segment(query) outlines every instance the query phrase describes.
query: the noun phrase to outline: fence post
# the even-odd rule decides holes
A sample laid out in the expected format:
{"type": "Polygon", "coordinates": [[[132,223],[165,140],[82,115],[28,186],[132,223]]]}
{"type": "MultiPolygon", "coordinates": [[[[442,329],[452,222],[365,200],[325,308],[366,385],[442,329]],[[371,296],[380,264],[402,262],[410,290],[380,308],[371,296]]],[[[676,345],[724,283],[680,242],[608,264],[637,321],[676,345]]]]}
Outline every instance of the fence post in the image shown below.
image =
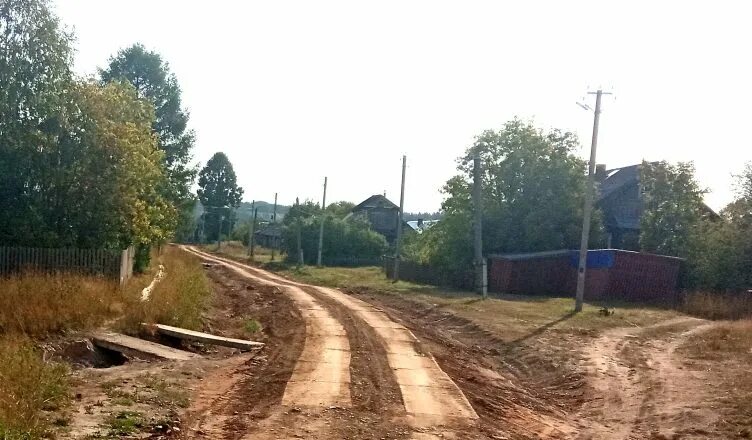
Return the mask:
{"type": "Polygon", "coordinates": [[[127,268],[129,257],[129,249],[127,248],[121,251],[120,264],[119,283],[122,287],[127,279],[127,268]]]}

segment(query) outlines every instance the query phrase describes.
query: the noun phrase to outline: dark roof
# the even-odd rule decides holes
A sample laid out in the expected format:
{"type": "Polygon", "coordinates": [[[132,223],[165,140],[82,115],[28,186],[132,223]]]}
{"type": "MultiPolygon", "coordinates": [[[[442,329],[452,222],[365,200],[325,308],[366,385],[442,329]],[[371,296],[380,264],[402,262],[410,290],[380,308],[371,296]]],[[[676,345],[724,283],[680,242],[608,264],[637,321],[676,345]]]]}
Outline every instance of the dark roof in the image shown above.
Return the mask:
{"type": "Polygon", "coordinates": [[[369,209],[378,208],[399,209],[399,207],[382,195],[376,195],[371,196],[359,204],[352,208],[352,212],[360,211],[369,209]]]}
{"type": "MultiPolygon", "coordinates": [[[[638,164],[629,166],[607,170],[605,179],[601,180],[599,188],[599,192],[597,202],[600,202],[607,198],[621,189],[626,187],[631,184],[638,182],[640,177],[640,168],[641,164],[638,164]]],[[[707,204],[703,203],[703,208],[710,217],[718,218],[720,216],[711,208],[707,204]]],[[[639,225],[635,224],[625,224],[620,227],[635,229],[639,229],[639,225]]]]}
{"type": "Polygon", "coordinates": [[[256,235],[263,236],[267,236],[278,237],[282,235],[282,225],[279,223],[272,223],[259,230],[254,233],[256,235]]]}
{"type": "Polygon", "coordinates": [[[510,260],[517,261],[522,260],[542,258],[553,258],[558,257],[567,256],[573,251],[567,250],[555,250],[553,251],[530,252],[528,253],[502,254],[492,254],[487,257],[490,258],[494,258],[510,260]]]}
{"type": "Polygon", "coordinates": [[[598,201],[600,201],[606,198],[620,189],[631,183],[636,183],[639,179],[639,170],[640,164],[605,171],[606,173],[606,178],[600,182],[598,201]]]}

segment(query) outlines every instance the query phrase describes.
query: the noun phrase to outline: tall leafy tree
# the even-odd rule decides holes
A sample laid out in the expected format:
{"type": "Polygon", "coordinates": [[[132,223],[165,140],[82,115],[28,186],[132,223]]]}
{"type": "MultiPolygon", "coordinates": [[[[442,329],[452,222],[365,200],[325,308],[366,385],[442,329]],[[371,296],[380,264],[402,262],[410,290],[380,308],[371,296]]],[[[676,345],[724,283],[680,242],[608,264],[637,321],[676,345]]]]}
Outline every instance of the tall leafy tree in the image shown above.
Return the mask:
{"type": "Polygon", "coordinates": [[[158,137],[158,145],[164,152],[163,158],[167,176],[167,185],[161,189],[167,198],[179,208],[181,222],[191,222],[194,201],[189,191],[196,175],[196,168],[191,166],[192,152],[195,141],[195,133],[187,128],[189,114],[182,108],[181,93],[176,76],[171,72],[169,66],[158,53],[147,50],[142,44],[136,44],[120,51],[110,59],[108,68],[100,71],[101,82],[122,81],[129,82],[135,89],[138,97],[149,100],[154,105],[155,115],[153,127],[158,137]]]}
{"type": "Polygon", "coordinates": [[[47,0],[2,0],[0,4],[0,242],[21,245],[38,245],[53,242],[56,236],[50,227],[48,200],[55,178],[55,168],[60,158],[58,139],[66,130],[65,116],[68,112],[69,95],[72,83],[71,65],[72,57],[72,36],[62,29],[56,16],[50,12],[47,0]]]}
{"type": "MultiPolygon", "coordinates": [[[[585,163],[574,154],[579,142],[574,134],[557,130],[546,132],[535,127],[532,123],[515,119],[508,122],[498,131],[484,131],[458,162],[459,174],[448,181],[442,190],[446,196],[442,206],[445,215],[439,223],[418,236],[412,237],[405,248],[409,256],[422,262],[441,266],[451,270],[464,270],[472,266],[472,205],[471,198],[473,155],[479,154],[483,163],[482,184],[484,235],[484,252],[526,252],[578,247],[581,232],[582,208],[586,186],[585,163]]],[[[599,213],[595,213],[591,238],[592,245],[600,243],[603,235],[599,213]]]]}
{"type": "Polygon", "coordinates": [[[230,232],[232,228],[232,216],[233,209],[238,207],[242,201],[243,189],[237,185],[237,179],[233,167],[225,153],[217,152],[207,162],[206,166],[200,171],[198,182],[199,188],[197,192],[198,197],[206,212],[204,228],[207,235],[210,239],[216,239],[221,222],[222,231],[230,232]]]}
{"type": "Polygon", "coordinates": [[[643,202],[643,211],[640,221],[640,246],[643,251],[668,255],[686,257],[689,252],[693,231],[707,211],[703,202],[704,191],[697,182],[693,163],[679,163],[675,165],[664,162],[643,162],[640,169],[640,177],[643,202]]]}
{"type": "Polygon", "coordinates": [[[157,189],[166,180],[162,164],[163,152],[157,148],[157,139],[151,128],[154,118],[154,109],[148,101],[137,98],[134,88],[126,83],[113,83],[103,86],[86,82],[77,87],[77,99],[80,112],[77,135],[71,139],[81,154],[74,166],[67,186],[69,195],[66,199],[67,223],[78,227],[78,244],[87,247],[112,247],[123,248],[136,243],[146,250],[150,245],[167,240],[175,229],[176,209],[157,189]]]}

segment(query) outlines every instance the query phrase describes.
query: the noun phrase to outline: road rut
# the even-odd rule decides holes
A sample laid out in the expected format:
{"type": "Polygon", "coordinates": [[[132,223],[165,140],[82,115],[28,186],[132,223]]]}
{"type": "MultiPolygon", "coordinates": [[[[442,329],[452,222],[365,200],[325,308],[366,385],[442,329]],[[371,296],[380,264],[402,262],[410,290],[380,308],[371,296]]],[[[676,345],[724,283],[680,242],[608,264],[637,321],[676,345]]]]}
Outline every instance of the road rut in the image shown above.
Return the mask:
{"type": "Polygon", "coordinates": [[[345,328],[329,312],[326,305],[315,299],[320,294],[324,303],[333,302],[342,306],[363,325],[368,326],[378,337],[401,395],[405,416],[409,424],[416,428],[424,428],[438,426],[471,424],[478,416],[460,389],[440,367],[429,353],[422,352],[417,339],[408,328],[390,318],[387,314],[368,303],[345,294],[339,290],[294,282],[265,271],[230,260],[205,253],[192,248],[185,248],[203,259],[226,266],[241,275],[260,283],[277,286],[290,296],[306,320],[306,339],[305,346],[285,390],[282,405],[299,406],[347,405],[351,404],[348,384],[351,380],[349,368],[350,355],[345,328]]]}

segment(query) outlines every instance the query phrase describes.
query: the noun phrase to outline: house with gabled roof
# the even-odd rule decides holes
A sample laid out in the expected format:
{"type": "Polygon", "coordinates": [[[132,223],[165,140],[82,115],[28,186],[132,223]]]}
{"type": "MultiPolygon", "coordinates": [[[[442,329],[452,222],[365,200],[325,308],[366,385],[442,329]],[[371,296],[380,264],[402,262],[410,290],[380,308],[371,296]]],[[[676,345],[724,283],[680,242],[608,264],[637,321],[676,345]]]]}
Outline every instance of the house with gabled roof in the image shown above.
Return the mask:
{"type": "MultiPolygon", "coordinates": [[[[345,219],[356,218],[360,218],[366,220],[370,223],[372,230],[384,236],[389,244],[392,245],[396,242],[397,232],[397,227],[399,219],[399,207],[384,196],[378,194],[369,197],[365,200],[354,207],[345,219]]],[[[402,223],[403,231],[415,231],[403,221],[402,223]]]]}

